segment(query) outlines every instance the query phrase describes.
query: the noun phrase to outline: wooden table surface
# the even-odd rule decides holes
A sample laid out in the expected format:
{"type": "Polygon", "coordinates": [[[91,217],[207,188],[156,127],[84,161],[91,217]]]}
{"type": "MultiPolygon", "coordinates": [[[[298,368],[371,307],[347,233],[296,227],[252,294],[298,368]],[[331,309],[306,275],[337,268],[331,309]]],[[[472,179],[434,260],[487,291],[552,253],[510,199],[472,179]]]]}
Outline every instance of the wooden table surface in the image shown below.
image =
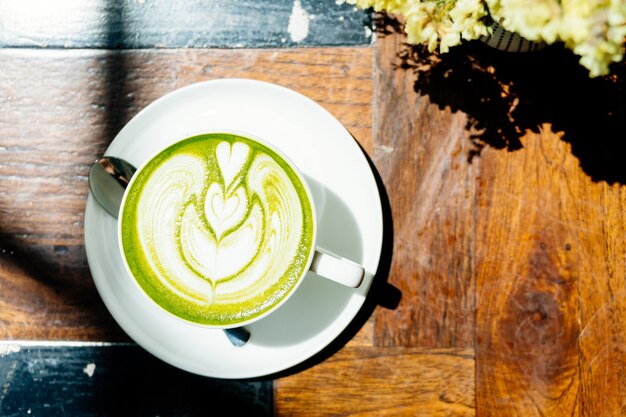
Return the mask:
{"type": "Polygon", "coordinates": [[[216,402],[233,408],[236,415],[287,416],[626,416],[626,188],[626,164],[623,159],[626,140],[626,68],[616,64],[614,76],[590,80],[574,56],[555,46],[526,54],[502,53],[475,41],[438,56],[407,45],[399,22],[330,1],[285,0],[127,1],[105,4],[96,0],[49,2],[0,0],[0,395],[0,415],[181,416],[212,415],[209,407],[216,402]],[[237,381],[198,377],[161,362],[136,345],[113,320],[95,288],[85,254],[83,224],[88,187],[87,171],[127,121],[156,98],[190,83],[226,77],[254,78],[287,86],[317,101],[344,124],[368,155],[379,183],[384,212],[385,236],[379,270],[362,311],[339,339],[309,361],[272,377],[237,381]]]}

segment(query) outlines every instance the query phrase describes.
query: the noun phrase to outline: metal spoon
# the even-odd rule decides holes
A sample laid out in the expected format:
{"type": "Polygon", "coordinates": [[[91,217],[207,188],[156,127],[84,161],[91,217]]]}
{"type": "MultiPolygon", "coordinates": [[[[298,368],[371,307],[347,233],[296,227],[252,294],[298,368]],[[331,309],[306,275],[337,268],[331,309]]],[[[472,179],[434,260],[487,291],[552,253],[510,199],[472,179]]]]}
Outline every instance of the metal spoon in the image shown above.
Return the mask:
{"type": "MultiPolygon", "coordinates": [[[[128,162],[122,159],[110,156],[106,156],[99,159],[91,166],[88,177],[90,189],[94,197],[103,208],[110,214],[117,219],[125,188],[136,171],[136,168],[128,162]]],[[[250,339],[250,334],[248,330],[243,327],[224,329],[225,334],[234,346],[243,346],[250,339]]]]}

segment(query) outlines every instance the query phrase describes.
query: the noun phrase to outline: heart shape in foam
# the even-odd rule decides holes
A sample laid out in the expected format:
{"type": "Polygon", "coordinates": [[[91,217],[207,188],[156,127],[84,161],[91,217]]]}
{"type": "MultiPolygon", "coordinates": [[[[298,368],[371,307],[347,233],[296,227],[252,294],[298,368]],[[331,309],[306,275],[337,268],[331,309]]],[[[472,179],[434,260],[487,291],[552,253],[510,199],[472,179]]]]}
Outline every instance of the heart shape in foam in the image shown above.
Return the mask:
{"type": "Polygon", "coordinates": [[[223,190],[217,182],[210,185],[205,198],[204,211],[207,220],[214,232],[217,240],[221,239],[225,233],[233,228],[243,220],[246,214],[248,206],[248,198],[244,187],[240,186],[233,191],[225,199],[223,190]]]}

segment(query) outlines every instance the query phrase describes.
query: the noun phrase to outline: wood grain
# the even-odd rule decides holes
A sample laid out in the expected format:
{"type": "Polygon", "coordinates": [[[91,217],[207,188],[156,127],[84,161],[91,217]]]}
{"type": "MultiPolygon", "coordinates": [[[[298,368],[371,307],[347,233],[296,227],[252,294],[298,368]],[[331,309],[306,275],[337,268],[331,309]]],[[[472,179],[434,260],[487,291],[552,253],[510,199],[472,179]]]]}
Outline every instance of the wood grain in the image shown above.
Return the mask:
{"type": "Polygon", "coordinates": [[[90,164],[99,157],[123,125],[147,104],[164,94],[192,82],[223,77],[257,78],[285,85],[318,101],[345,125],[367,151],[371,150],[371,108],[372,50],[367,48],[309,49],[297,50],[149,50],[127,51],[30,50],[4,49],[0,53],[0,226],[0,339],[21,339],[128,340],[101,303],[90,275],[84,251],[83,213],[88,192],[87,174],[90,164]]]}
{"type": "Polygon", "coordinates": [[[578,337],[580,385],[579,389],[581,416],[614,416],[626,414],[626,327],[626,285],[624,281],[626,260],[626,246],[624,239],[626,228],[626,191],[624,186],[593,183],[589,181],[580,181],[580,199],[578,217],[575,221],[580,226],[574,229],[578,238],[579,298],[579,323],[580,332],[578,337]],[[603,204],[593,204],[597,201],[603,204]]]}
{"type": "Polygon", "coordinates": [[[593,201],[582,199],[578,189],[580,177],[578,164],[568,151],[567,146],[545,126],[542,135],[528,134],[523,141],[524,149],[513,153],[485,150],[481,157],[481,186],[477,198],[480,212],[477,241],[477,407],[480,415],[571,416],[579,414],[579,354],[577,341],[579,336],[579,282],[580,266],[590,260],[580,252],[579,234],[588,234],[591,240],[596,240],[595,231],[578,223],[579,207],[593,201]]]}
{"type": "Polygon", "coordinates": [[[483,415],[507,415],[511,414],[565,416],[617,416],[625,413],[624,376],[626,361],[623,348],[626,334],[624,327],[624,186],[591,181],[582,171],[579,162],[571,153],[571,147],[546,124],[540,134],[528,134],[523,140],[523,150],[499,156],[488,150],[483,156],[485,191],[478,197],[485,216],[482,225],[484,247],[479,251],[477,369],[477,407],[483,415]]]}
{"type": "Polygon", "coordinates": [[[389,281],[402,292],[402,300],[397,310],[379,310],[376,315],[376,345],[382,346],[462,347],[474,345],[474,301],[475,275],[473,266],[474,192],[477,164],[469,164],[466,155],[472,147],[465,129],[466,118],[462,113],[454,113],[448,108],[441,108],[430,102],[428,97],[419,95],[414,91],[415,76],[412,72],[397,68],[399,61],[398,55],[404,48],[404,36],[393,34],[378,39],[376,50],[374,161],[386,186],[392,210],[394,235],[393,258],[389,281]]]}
{"type": "Polygon", "coordinates": [[[300,416],[387,416],[402,417],[406,416],[433,417],[474,415],[474,358],[472,349],[444,349],[348,347],[326,361],[295,376],[279,379],[275,383],[276,416],[300,416]]]}

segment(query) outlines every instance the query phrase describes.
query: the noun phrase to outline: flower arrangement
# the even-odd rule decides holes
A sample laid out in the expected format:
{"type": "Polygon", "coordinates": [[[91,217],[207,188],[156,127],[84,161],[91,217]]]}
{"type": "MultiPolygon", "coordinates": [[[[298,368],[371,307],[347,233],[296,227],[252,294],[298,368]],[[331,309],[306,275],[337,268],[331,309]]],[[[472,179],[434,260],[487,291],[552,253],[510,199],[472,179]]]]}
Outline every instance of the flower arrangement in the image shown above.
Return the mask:
{"type": "Polygon", "coordinates": [[[408,42],[412,44],[425,44],[431,52],[437,49],[442,53],[465,40],[473,40],[490,34],[494,22],[498,22],[504,29],[518,34],[527,40],[549,44],[560,42],[580,57],[580,64],[587,68],[591,77],[609,74],[609,64],[623,60],[626,35],[626,0],[337,0],[338,3],[350,3],[362,9],[372,8],[375,12],[384,12],[402,17],[408,42]]]}

